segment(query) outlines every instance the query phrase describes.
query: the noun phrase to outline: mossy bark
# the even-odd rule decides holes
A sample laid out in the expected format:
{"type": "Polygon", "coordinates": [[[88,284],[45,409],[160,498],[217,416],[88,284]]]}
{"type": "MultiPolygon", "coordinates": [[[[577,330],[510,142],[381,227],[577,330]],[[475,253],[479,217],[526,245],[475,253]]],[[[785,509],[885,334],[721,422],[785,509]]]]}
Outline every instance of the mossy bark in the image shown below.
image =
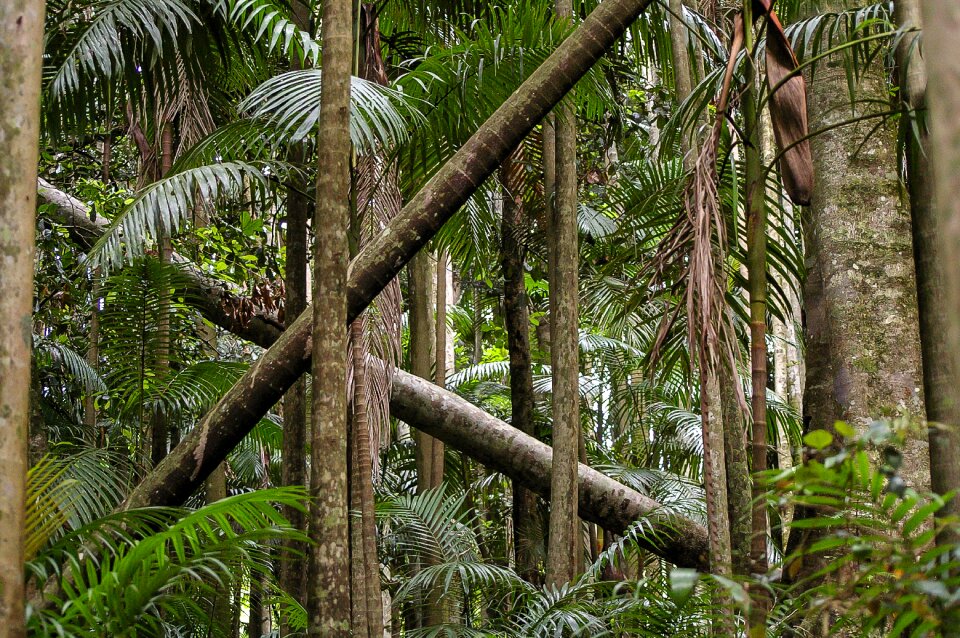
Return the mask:
{"type": "Polygon", "coordinates": [[[0,465],[4,469],[0,490],[0,622],[4,635],[19,638],[25,635],[23,562],[25,486],[30,415],[31,366],[35,214],[35,185],[39,147],[39,115],[44,15],[43,1],[13,0],[0,4],[0,181],[0,319],[4,328],[0,341],[0,465]]]}

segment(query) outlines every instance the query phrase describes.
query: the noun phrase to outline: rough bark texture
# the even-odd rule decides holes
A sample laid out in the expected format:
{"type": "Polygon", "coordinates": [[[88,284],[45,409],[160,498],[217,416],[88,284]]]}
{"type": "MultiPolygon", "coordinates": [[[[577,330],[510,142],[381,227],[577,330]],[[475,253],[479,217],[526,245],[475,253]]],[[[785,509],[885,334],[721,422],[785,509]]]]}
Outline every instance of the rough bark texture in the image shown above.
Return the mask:
{"type": "MultiPolygon", "coordinates": [[[[298,179],[287,188],[285,245],[286,249],[285,295],[284,304],[285,316],[290,323],[305,310],[308,300],[307,276],[308,266],[308,223],[312,204],[306,193],[306,179],[298,179]]],[[[306,484],[306,445],[307,433],[306,378],[301,376],[283,396],[283,420],[281,483],[286,486],[302,486],[306,484]]],[[[289,541],[281,547],[279,585],[302,605],[306,605],[307,573],[298,563],[308,552],[305,542],[289,541]]],[[[294,0],[291,4],[294,20],[298,28],[310,32],[310,10],[302,0],[294,0]]],[[[306,514],[296,508],[284,506],[283,513],[294,529],[306,531],[306,514]]],[[[306,145],[297,145],[291,152],[291,163],[303,165],[307,159],[306,145]]],[[[285,636],[291,632],[286,615],[280,617],[280,635],[285,636]]],[[[294,69],[301,68],[300,60],[295,55],[290,66],[294,69]]]]}
{"type": "Polygon", "coordinates": [[[312,542],[308,601],[308,635],[327,638],[352,636],[351,622],[349,528],[347,393],[347,274],[349,262],[350,184],[349,94],[353,51],[352,0],[326,0],[323,5],[322,24],[324,80],[321,92],[321,112],[319,121],[317,203],[314,225],[315,233],[312,354],[313,364],[310,534],[312,542]]]}
{"type": "MultiPolygon", "coordinates": [[[[550,306],[552,330],[551,359],[553,380],[552,389],[553,444],[554,458],[551,492],[563,496],[552,501],[550,512],[546,579],[548,584],[560,585],[575,579],[578,557],[582,553],[577,505],[577,471],[581,430],[579,415],[579,326],[578,319],[579,243],[577,219],[576,109],[572,94],[558,106],[556,120],[556,189],[548,248],[552,253],[550,260],[550,306]]],[[[556,0],[556,15],[561,18],[572,18],[572,0],[556,0]]]]}
{"type": "MultiPolygon", "coordinates": [[[[504,285],[504,319],[507,336],[510,365],[511,425],[530,436],[535,437],[533,418],[534,396],[529,330],[530,324],[524,275],[525,247],[525,229],[521,177],[522,166],[516,162],[516,152],[501,166],[500,179],[503,189],[500,259],[504,285]]],[[[515,558],[518,572],[528,580],[535,582],[538,569],[533,542],[536,537],[538,511],[536,495],[519,485],[513,485],[513,519],[515,558]]]]}
{"type": "MultiPolygon", "coordinates": [[[[549,110],[623,32],[649,3],[645,0],[605,0],[585,20],[424,187],[380,235],[365,248],[351,264],[348,291],[347,320],[352,321],[404,265],[491,174],[549,110]]],[[[135,488],[124,507],[181,503],[310,365],[311,313],[307,312],[295,321],[276,342],[227,393],[205,419],[135,488]]],[[[249,335],[266,344],[269,330],[249,335]]],[[[213,314],[228,323],[235,321],[221,311],[213,314]]]]}
{"type": "MultiPolygon", "coordinates": [[[[934,186],[927,156],[930,146],[922,112],[926,105],[927,78],[917,32],[903,37],[896,51],[901,97],[904,107],[914,112],[919,121],[919,139],[909,127],[906,137],[907,183],[910,197],[913,249],[916,278],[925,403],[928,428],[931,489],[939,494],[960,490],[960,403],[957,399],[957,389],[960,385],[957,363],[949,342],[952,316],[949,311],[948,301],[950,281],[948,271],[952,264],[949,252],[943,252],[939,238],[940,230],[934,203],[934,186]]],[[[897,0],[895,7],[898,25],[905,29],[921,29],[920,9],[917,0],[897,0]]],[[[954,498],[938,514],[942,516],[960,516],[960,498],[954,498]]],[[[937,541],[950,543],[958,540],[956,534],[943,533],[937,541]]],[[[956,197],[956,192],[951,192],[949,201],[956,197]]]]}
{"type": "Polygon", "coordinates": [[[38,157],[40,86],[43,40],[44,6],[43,1],[14,0],[0,4],[0,172],[0,321],[4,328],[0,341],[0,461],[4,476],[0,484],[0,622],[4,635],[17,638],[25,635],[23,572],[24,508],[31,377],[32,314],[33,302],[35,182],[38,157]]]}
{"type": "MultiPolygon", "coordinates": [[[[894,132],[885,127],[875,131],[865,143],[863,138],[875,125],[874,120],[816,133],[851,117],[843,60],[835,57],[819,62],[808,98],[816,179],[811,205],[804,215],[806,278],[803,288],[806,325],[806,381],[803,410],[806,431],[821,429],[832,431],[835,421],[844,420],[860,430],[872,419],[903,415],[913,420],[922,414],[919,336],[908,210],[900,205],[894,132]]],[[[925,436],[921,430],[905,447],[902,474],[914,487],[925,489],[928,474],[925,436]]],[[[883,102],[888,94],[882,69],[876,64],[861,79],[856,98],[883,102]]],[[[793,530],[787,551],[808,547],[818,536],[815,530],[793,530]]],[[[799,579],[815,572],[816,563],[810,558],[801,566],[786,571],[799,579]]],[[[876,104],[857,103],[853,116],[864,116],[877,109],[876,104]]],[[[844,10],[860,4],[849,0],[830,3],[825,10],[844,10]]],[[[810,516],[811,512],[797,508],[795,519],[810,516]]]]}
{"type": "MultiPolygon", "coordinates": [[[[435,335],[435,320],[434,316],[435,296],[434,262],[429,253],[421,250],[411,261],[408,268],[409,280],[409,311],[411,372],[425,379],[433,379],[435,335]]],[[[417,479],[418,491],[422,492],[436,487],[442,482],[443,470],[443,446],[431,437],[420,432],[415,432],[417,479]]]]}
{"type": "MultiPolygon", "coordinates": [[[[396,371],[390,409],[394,415],[415,425],[452,446],[460,448],[492,470],[498,471],[547,499],[551,496],[552,452],[550,447],[506,424],[454,394],[402,371],[396,371]]],[[[578,467],[579,512],[582,517],[612,531],[621,532],[634,521],[643,518],[649,519],[657,531],[649,535],[646,547],[657,554],[678,565],[708,570],[708,543],[706,529],[684,517],[666,515],[661,505],[581,463],[578,467]]]]}

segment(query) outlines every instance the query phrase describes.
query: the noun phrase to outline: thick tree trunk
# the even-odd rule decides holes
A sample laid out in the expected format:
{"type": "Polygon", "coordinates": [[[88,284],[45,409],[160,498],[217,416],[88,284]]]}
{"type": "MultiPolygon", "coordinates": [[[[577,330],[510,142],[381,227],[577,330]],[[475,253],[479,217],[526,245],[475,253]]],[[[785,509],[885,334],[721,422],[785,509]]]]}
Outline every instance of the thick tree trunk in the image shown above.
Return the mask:
{"type": "Polygon", "coordinates": [[[314,543],[310,553],[310,589],[307,602],[309,636],[329,638],[352,636],[351,625],[349,528],[347,397],[347,288],[349,257],[350,185],[349,95],[353,52],[353,0],[327,0],[323,5],[322,30],[324,70],[318,140],[317,206],[314,221],[315,233],[312,351],[313,361],[311,480],[310,538],[314,543]]]}
{"type": "MultiPolygon", "coordinates": [[[[582,552],[579,520],[577,514],[577,472],[581,432],[579,413],[579,349],[578,298],[579,252],[577,216],[576,107],[571,93],[556,110],[556,189],[548,248],[552,253],[550,260],[550,305],[552,334],[551,357],[553,380],[552,389],[553,443],[554,457],[551,492],[562,496],[551,501],[546,576],[548,584],[559,585],[572,581],[576,576],[578,557],[582,552]]],[[[556,0],[557,17],[572,19],[572,0],[556,0]]]]}
{"type": "Polygon", "coordinates": [[[30,409],[34,247],[35,182],[39,143],[39,107],[43,41],[44,5],[43,1],[14,0],[0,4],[0,199],[0,252],[4,261],[0,271],[0,322],[5,328],[0,339],[0,467],[4,468],[0,494],[0,622],[4,635],[19,638],[25,635],[23,558],[25,489],[30,409]]]}
{"type": "MultiPolygon", "coordinates": [[[[408,267],[409,301],[410,359],[412,373],[425,379],[433,379],[435,336],[436,325],[434,311],[436,298],[435,291],[435,271],[434,262],[429,252],[421,251],[410,262],[408,267]]],[[[417,478],[418,491],[422,492],[439,486],[442,481],[443,469],[442,443],[436,442],[433,438],[418,431],[415,435],[417,478]]]]}
{"type": "MultiPolygon", "coordinates": [[[[503,203],[501,233],[501,267],[504,280],[504,321],[508,339],[508,349],[510,361],[511,425],[530,436],[535,437],[533,418],[534,396],[529,330],[530,324],[524,276],[525,246],[524,240],[526,225],[524,220],[521,173],[522,167],[516,160],[519,153],[515,152],[504,163],[500,171],[500,180],[503,187],[503,203]]],[[[539,515],[535,494],[519,485],[513,485],[513,523],[515,558],[518,573],[531,582],[536,582],[538,567],[532,542],[539,536],[537,519],[539,515]]]]}
{"type": "MultiPolygon", "coordinates": [[[[552,452],[550,447],[506,424],[454,394],[402,371],[397,371],[391,401],[391,413],[421,428],[452,446],[460,448],[487,467],[501,473],[547,499],[551,496],[552,452]]],[[[706,532],[701,526],[685,518],[665,514],[661,505],[581,463],[578,467],[579,511],[583,518],[598,524],[605,529],[622,532],[633,522],[642,518],[648,519],[657,531],[648,536],[647,549],[678,565],[708,570],[708,544],[706,532]]]]}
{"type": "MultiPolygon", "coordinates": [[[[649,2],[645,0],[605,0],[556,50],[428,183],[378,237],[367,246],[350,265],[347,318],[351,322],[405,264],[488,177],[546,113],[624,31],[649,2]]],[[[181,503],[309,366],[311,313],[302,314],[229,391],[198,427],[132,492],[124,507],[181,503]]],[[[211,313],[226,324],[238,322],[220,309],[211,313]]],[[[270,330],[246,333],[268,343],[270,330]]]]}
{"type": "MultiPolygon", "coordinates": [[[[816,133],[851,117],[863,117],[877,111],[888,95],[883,69],[876,64],[859,79],[855,111],[851,114],[845,70],[839,58],[820,61],[808,97],[816,178],[811,205],[804,215],[806,278],[803,286],[806,326],[806,380],[803,411],[806,431],[821,429],[832,431],[835,422],[842,419],[861,431],[874,418],[904,415],[913,419],[922,415],[920,354],[915,286],[908,212],[899,205],[900,189],[896,169],[896,134],[886,127],[873,131],[874,120],[816,133]]],[[[924,490],[928,479],[926,442],[922,431],[907,441],[901,473],[911,485],[924,490]]],[[[818,530],[794,529],[790,536],[788,554],[806,547],[819,538],[818,530]]],[[[821,565],[809,556],[799,570],[784,570],[797,581],[816,572],[821,565]]],[[[829,3],[825,10],[844,10],[861,4],[850,0],[829,3]]],[[[796,520],[813,515],[804,508],[796,508],[796,520]]]]}
{"type": "MultiPolygon", "coordinates": [[[[951,261],[940,242],[942,230],[934,201],[933,175],[928,164],[929,143],[922,112],[926,105],[927,79],[918,31],[903,38],[896,51],[901,98],[905,107],[916,114],[920,136],[914,135],[914,129],[908,125],[906,139],[907,181],[910,197],[914,262],[915,266],[923,369],[924,395],[928,427],[931,489],[939,494],[960,490],[960,402],[957,398],[957,389],[960,385],[956,356],[950,345],[951,322],[956,320],[948,309],[951,280],[949,272],[951,261]]],[[[898,0],[895,4],[898,26],[907,29],[921,29],[920,4],[915,0],[898,0]]],[[[960,517],[960,498],[955,497],[937,515],[960,517]]],[[[945,532],[938,537],[938,543],[956,543],[958,539],[956,533],[945,532]]],[[[951,191],[948,202],[957,196],[951,191]]],[[[951,104],[956,109],[958,102],[951,104]]]]}

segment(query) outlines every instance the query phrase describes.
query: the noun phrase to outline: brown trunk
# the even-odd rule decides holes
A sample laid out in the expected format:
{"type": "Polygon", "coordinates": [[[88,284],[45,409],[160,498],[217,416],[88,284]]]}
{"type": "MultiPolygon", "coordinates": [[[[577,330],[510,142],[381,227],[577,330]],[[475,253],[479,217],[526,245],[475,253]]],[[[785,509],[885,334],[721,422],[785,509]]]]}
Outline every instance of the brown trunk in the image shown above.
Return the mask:
{"type": "MultiPolygon", "coordinates": [[[[527,135],[555,102],[579,79],[648,4],[647,0],[605,0],[559,47],[431,180],[376,239],[366,246],[352,263],[348,285],[347,319],[352,321],[404,265],[527,135]]],[[[310,314],[296,320],[221,400],[218,405],[132,493],[123,507],[182,502],[309,366],[310,314]]],[[[254,330],[224,311],[224,305],[203,304],[205,316],[216,317],[218,325],[236,326],[238,331],[268,346],[278,333],[265,320],[254,330]]],[[[238,302],[214,288],[213,293],[227,304],[238,302]]],[[[197,282],[204,289],[204,280],[197,282]]]]}
{"type": "MultiPolygon", "coordinates": [[[[943,232],[934,203],[934,186],[927,158],[930,146],[922,112],[926,105],[927,81],[918,33],[906,34],[896,50],[900,84],[900,95],[904,105],[918,120],[919,140],[910,124],[905,123],[906,135],[907,182],[910,196],[913,249],[916,279],[925,403],[928,426],[931,490],[939,494],[960,490],[960,404],[956,397],[956,390],[960,385],[960,377],[954,352],[950,347],[951,316],[948,303],[951,280],[949,252],[943,252],[939,236],[943,232]]],[[[898,0],[895,4],[898,25],[905,29],[919,29],[921,25],[919,4],[914,0],[898,0]]],[[[960,499],[954,497],[937,515],[960,517],[960,499]]],[[[939,534],[938,543],[956,543],[959,539],[955,531],[939,534]]]]}
{"type": "Polygon", "coordinates": [[[311,550],[308,610],[308,636],[325,637],[351,636],[347,407],[347,273],[349,260],[350,192],[350,165],[349,110],[353,41],[352,0],[329,0],[323,4],[322,31],[324,70],[318,140],[317,206],[314,221],[315,236],[312,353],[313,357],[312,430],[310,537],[315,543],[311,550]]]}
{"type": "MultiPolygon", "coordinates": [[[[285,245],[286,249],[285,297],[284,302],[285,316],[288,324],[301,314],[307,307],[308,225],[312,204],[306,193],[307,179],[299,179],[287,188],[285,245]]],[[[297,379],[283,397],[282,409],[283,417],[281,483],[286,486],[302,486],[306,484],[307,417],[306,392],[307,380],[304,376],[297,379]]],[[[301,561],[308,551],[306,543],[288,540],[281,548],[279,586],[301,605],[306,605],[307,570],[302,569],[301,561]]],[[[310,26],[309,8],[301,0],[294,0],[292,6],[294,22],[299,29],[309,32],[310,26]]],[[[306,514],[296,508],[284,506],[283,513],[293,528],[306,532],[306,514]]],[[[290,160],[294,165],[305,165],[308,155],[305,144],[291,149],[290,160]]],[[[291,632],[286,615],[280,617],[280,635],[285,636],[291,632]]],[[[290,67],[295,69],[300,67],[299,61],[295,56],[290,67]]]]}
{"type": "MultiPolygon", "coordinates": [[[[550,302],[553,415],[553,444],[554,456],[551,492],[560,496],[551,502],[547,559],[547,583],[557,586],[574,580],[577,569],[577,556],[581,553],[580,528],[577,512],[577,471],[581,430],[579,418],[579,364],[578,287],[579,255],[577,215],[576,128],[576,107],[571,93],[557,109],[556,122],[556,188],[548,249],[552,254],[549,261],[550,302]]],[[[557,17],[572,19],[572,1],[556,0],[557,17]]]]}
{"type": "MultiPolygon", "coordinates": [[[[408,266],[410,369],[413,374],[425,379],[433,379],[435,335],[435,320],[434,316],[435,296],[434,285],[435,281],[433,261],[428,251],[420,251],[410,262],[408,266]]],[[[415,433],[417,478],[418,492],[422,492],[438,486],[442,481],[442,456],[438,475],[436,466],[435,443],[434,439],[420,432],[415,433]]]]}
{"type": "MultiPolygon", "coordinates": [[[[213,593],[209,615],[211,626],[210,636],[225,637],[229,635],[228,631],[231,625],[233,607],[231,603],[231,583],[225,580],[223,581],[210,583],[213,593]]],[[[205,484],[205,500],[206,504],[214,503],[227,497],[227,490],[225,466],[221,464],[208,478],[205,484]]]]}
{"type": "MultiPolygon", "coordinates": [[[[524,218],[521,175],[522,165],[517,162],[519,150],[506,159],[500,171],[500,180],[504,190],[501,231],[501,265],[504,282],[504,321],[507,334],[510,363],[511,425],[535,438],[533,418],[534,397],[529,330],[530,325],[524,275],[526,225],[524,218]]],[[[515,557],[517,570],[527,581],[536,582],[538,567],[536,557],[538,553],[532,545],[540,535],[539,513],[535,494],[518,485],[513,485],[513,521],[515,557]]]]}
{"type": "Polygon", "coordinates": [[[3,488],[0,492],[0,625],[7,636],[19,638],[25,635],[23,561],[25,488],[30,410],[34,245],[35,187],[39,142],[39,112],[44,20],[43,1],[13,0],[0,4],[0,199],[0,252],[4,259],[0,271],[0,321],[5,328],[0,340],[0,465],[3,469],[3,488]]]}

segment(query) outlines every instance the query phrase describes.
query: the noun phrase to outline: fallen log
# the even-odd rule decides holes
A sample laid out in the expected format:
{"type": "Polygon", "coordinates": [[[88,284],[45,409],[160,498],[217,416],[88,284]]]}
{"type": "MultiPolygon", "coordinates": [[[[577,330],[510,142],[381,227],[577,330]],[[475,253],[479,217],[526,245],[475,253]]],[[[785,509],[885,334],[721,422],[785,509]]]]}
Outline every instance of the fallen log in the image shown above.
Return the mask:
{"type": "MultiPolygon", "coordinates": [[[[451,392],[409,373],[397,370],[394,375],[390,405],[392,414],[422,431],[441,440],[549,500],[550,496],[552,456],[551,447],[507,424],[451,392]]],[[[580,464],[578,474],[579,516],[608,530],[622,532],[634,521],[645,519],[649,521],[652,532],[642,537],[646,548],[674,564],[708,571],[708,537],[704,527],[684,517],[667,512],[660,503],[635,491],[584,464],[580,464]]]]}

